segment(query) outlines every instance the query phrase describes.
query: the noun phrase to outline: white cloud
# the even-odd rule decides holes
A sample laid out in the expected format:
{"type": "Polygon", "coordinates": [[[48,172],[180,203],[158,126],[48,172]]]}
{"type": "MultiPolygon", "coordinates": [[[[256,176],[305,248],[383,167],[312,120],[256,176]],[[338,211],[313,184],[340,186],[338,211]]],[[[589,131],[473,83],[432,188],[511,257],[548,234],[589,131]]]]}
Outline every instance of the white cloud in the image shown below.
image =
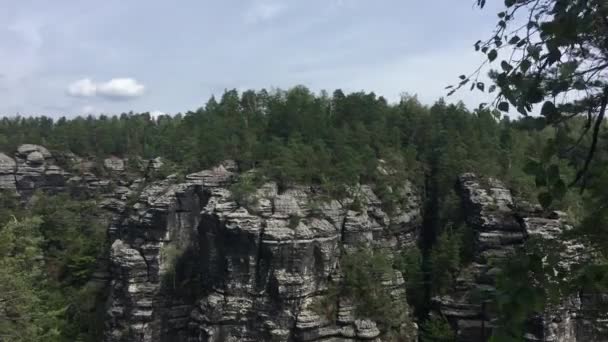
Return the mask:
{"type": "Polygon", "coordinates": [[[245,14],[245,19],[247,23],[258,23],[271,20],[277,17],[281,14],[286,10],[286,5],[283,3],[271,1],[261,0],[256,0],[253,4],[247,11],[245,14]]]}
{"type": "Polygon", "coordinates": [[[109,81],[97,83],[88,78],[83,78],[85,79],[78,80],[69,85],[66,92],[71,96],[78,97],[91,97],[98,96],[114,100],[118,100],[134,98],[143,95],[145,88],[145,86],[132,78],[118,78],[110,79],[109,81]]]}
{"type": "Polygon", "coordinates": [[[109,98],[132,98],[141,96],[144,92],[145,87],[132,78],[116,78],[110,80],[107,82],[98,84],[97,89],[98,95],[109,98]]]}
{"type": "Polygon", "coordinates": [[[97,87],[90,79],[86,78],[74,82],[67,87],[67,92],[70,96],[81,97],[91,97],[96,95],[97,87]]]}

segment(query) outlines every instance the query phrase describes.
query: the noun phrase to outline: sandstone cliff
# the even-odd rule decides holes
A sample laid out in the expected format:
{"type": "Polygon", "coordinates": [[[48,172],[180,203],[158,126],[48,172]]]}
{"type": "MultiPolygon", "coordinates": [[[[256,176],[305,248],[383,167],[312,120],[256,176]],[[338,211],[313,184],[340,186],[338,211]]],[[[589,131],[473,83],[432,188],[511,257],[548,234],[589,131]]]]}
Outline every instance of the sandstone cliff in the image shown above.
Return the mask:
{"type": "MultiPolygon", "coordinates": [[[[133,340],[152,341],[280,341],[379,340],[381,334],[375,322],[356,315],[347,298],[339,298],[334,317],[324,317],[312,309],[314,302],[324,296],[330,283],[340,278],[340,256],[351,248],[365,244],[386,249],[392,254],[415,244],[421,221],[419,198],[414,192],[407,192],[408,204],[392,215],[385,213],[370,187],[363,186],[359,189],[363,205],[358,211],[348,209],[353,199],[326,201],[310,187],[298,187],[279,192],[276,183],[267,183],[254,194],[255,202],[246,209],[235,202],[229,190],[238,170],[233,162],[226,162],[213,169],[189,175],[184,183],[176,183],[171,179],[154,183],[143,188],[132,208],[125,208],[112,227],[112,290],[110,301],[107,341],[133,340]]],[[[401,273],[395,272],[380,279],[390,292],[396,306],[400,306],[405,330],[416,331],[410,320],[401,273]]]]}
{"type": "MultiPolygon", "coordinates": [[[[523,246],[524,242],[533,237],[541,239],[546,247],[557,249],[561,257],[560,268],[567,272],[574,263],[584,263],[592,254],[582,243],[568,238],[564,233],[572,229],[565,214],[560,212],[543,212],[540,208],[515,198],[502,182],[495,179],[484,179],[472,174],[464,174],[458,179],[466,221],[474,230],[475,257],[473,262],[461,271],[455,287],[449,294],[433,298],[439,310],[454,326],[460,341],[482,341],[488,339],[496,322],[496,316],[486,308],[479,296],[481,292],[491,293],[494,289],[496,276],[500,271],[499,266],[502,260],[511,256],[516,248],[523,246]]],[[[526,341],[555,341],[563,342],[606,341],[608,329],[608,295],[579,291],[576,295],[560,299],[558,305],[551,305],[542,313],[529,319],[528,330],[525,335],[526,341]]]]}
{"type": "MultiPolygon", "coordinates": [[[[423,228],[421,195],[405,179],[400,190],[400,206],[388,213],[370,185],[353,187],[350,196],[339,201],[328,199],[315,187],[297,186],[282,190],[272,181],[262,185],[243,204],[230,191],[239,174],[236,164],[229,160],[211,169],[188,175],[183,179],[173,176],[153,182],[145,173],[161,167],[162,160],[138,161],[139,173],[129,173],[128,167],[133,161],[112,157],[96,164],[69,153],[52,153],[42,146],[22,144],[13,157],[0,152],[0,189],[27,199],[37,190],[56,192],[68,191],[75,196],[98,197],[100,206],[111,213],[112,221],[107,230],[110,248],[108,260],[101,260],[93,281],[107,289],[105,324],[105,341],[381,341],[389,338],[378,323],[358,313],[351,299],[345,296],[335,297],[330,310],[318,311],[318,305],[342,279],[341,260],[360,246],[370,246],[383,251],[392,258],[415,246],[423,228]]],[[[461,271],[455,288],[447,294],[433,298],[437,311],[449,319],[461,341],[482,341],[490,336],[496,319],[475,296],[481,291],[492,291],[498,270],[494,261],[504,259],[531,237],[537,236],[557,243],[566,263],[562,265],[566,269],[589,254],[581,243],[561,238],[570,228],[567,219],[560,212],[547,213],[516,199],[500,181],[465,174],[458,179],[466,222],[474,229],[474,262],[461,271]]],[[[531,341],[602,341],[608,329],[608,295],[580,292],[532,318],[526,338],[531,341]]],[[[401,323],[402,340],[415,342],[417,331],[406,298],[403,277],[397,270],[378,275],[378,281],[390,296],[396,318],[401,323]]]]}

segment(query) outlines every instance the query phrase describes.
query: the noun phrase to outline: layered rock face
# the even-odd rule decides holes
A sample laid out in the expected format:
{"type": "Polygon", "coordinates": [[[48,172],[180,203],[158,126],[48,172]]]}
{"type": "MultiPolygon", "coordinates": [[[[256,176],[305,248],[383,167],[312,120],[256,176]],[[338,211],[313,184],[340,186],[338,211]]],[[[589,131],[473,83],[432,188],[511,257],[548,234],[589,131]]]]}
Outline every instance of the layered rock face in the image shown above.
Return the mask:
{"type": "MultiPolygon", "coordinates": [[[[518,202],[500,181],[493,179],[482,179],[472,174],[465,174],[458,178],[467,222],[474,230],[475,261],[461,271],[454,290],[447,295],[434,298],[439,310],[455,327],[459,341],[483,341],[489,339],[495,319],[479,299],[479,293],[493,291],[495,277],[501,271],[496,266],[531,237],[539,238],[558,249],[562,261],[560,267],[567,270],[574,264],[584,262],[584,257],[590,254],[583,244],[563,238],[563,233],[570,229],[565,216],[558,212],[546,213],[524,202],[518,202]]],[[[607,341],[606,319],[608,315],[608,297],[604,294],[589,294],[581,292],[577,295],[565,299],[558,305],[547,308],[546,312],[530,318],[529,330],[525,336],[528,341],[607,341]]]]}
{"type": "MultiPolygon", "coordinates": [[[[139,191],[136,203],[131,208],[115,205],[119,212],[112,228],[112,285],[106,341],[331,341],[382,340],[382,336],[376,323],[363,317],[358,317],[352,304],[345,298],[338,298],[335,311],[328,317],[313,310],[315,303],[322,299],[331,283],[340,283],[340,255],[362,245],[369,245],[384,249],[392,255],[415,244],[421,221],[419,197],[405,186],[407,203],[390,216],[382,210],[380,201],[368,186],[357,189],[359,208],[352,210],[353,199],[326,201],[311,187],[297,187],[280,191],[275,183],[267,183],[248,199],[247,209],[233,199],[230,186],[238,172],[233,162],[226,162],[216,168],[187,176],[186,182],[179,184],[170,179],[150,184],[139,191]]],[[[413,333],[408,339],[414,341],[415,327],[411,322],[405,296],[404,279],[398,271],[380,278],[403,317],[404,329],[413,333]]]]}
{"type": "MultiPolygon", "coordinates": [[[[102,194],[107,195],[113,192],[112,185],[123,186],[132,183],[125,178],[115,177],[111,179],[112,175],[108,174],[106,178],[101,177],[94,172],[95,164],[71,153],[59,153],[55,156],[44,146],[29,144],[19,146],[13,157],[0,152],[0,190],[15,194],[23,199],[27,199],[36,191],[43,191],[49,193],[58,193],[66,191],[72,192],[75,196],[86,197],[96,194],[102,194]]],[[[115,176],[120,176],[116,169],[106,167],[106,171],[111,173],[115,176]]],[[[107,159],[104,164],[112,166],[107,159]]],[[[117,162],[114,157],[112,161],[117,162]]]]}
{"type": "MultiPolygon", "coordinates": [[[[401,191],[406,200],[390,215],[383,210],[381,202],[368,185],[353,190],[353,196],[340,201],[326,199],[312,187],[296,187],[282,191],[273,183],[264,184],[247,202],[247,209],[234,200],[230,188],[238,174],[235,163],[228,161],[215,168],[189,175],[179,183],[175,176],[153,183],[127,172],[127,160],[110,156],[99,165],[69,153],[53,154],[40,145],[21,145],[13,156],[0,153],[0,190],[14,194],[27,201],[36,190],[51,193],[68,192],[77,197],[99,196],[100,206],[111,213],[112,219],[108,231],[111,247],[109,261],[100,260],[100,267],[92,280],[100,288],[108,287],[105,341],[380,341],[384,338],[377,323],[359,315],[349,298],[338,298],[331,316],[319,312],[317,303],[324,298],[330,285],[341,284],[340,260],[343,255],[365,245],[384,250],[391,257],[415,245],[421,225],[420,198],[406,181],[401,191]]],[[[416,326],[412,323],[405,295],[404,279],[398,271],[392,271],[378,280],[390,295],[403,326],[405,340],[415,340],[416,326]]],[[[163,166],[159,158],[140,162],[142,174],[163,166]]]]}
{"type": "Polygon", "coordinates": [[[55,165],[51,153],[44,147],[37,145],[26,144],[20,146],[17,151],[14,159],[3,153],[0,153],[0,189],[3,190],[15,191],[24,196],[29,196],[37,189],[49,190],[54,189],[61,190],[65,185],[65,173],[61,168],[55,165]]]}
{"type": "MultiPolygon", "coordinates": [[[[339,201],[325,199],[317,189],[310,187],[294,187],[281,191],[275,183],[264,184],[253,194],[237,200],[231,190],[239,173],[234,162],[227,161],[215,168],[186,176],[185,181],[173,176],[155,183],[128,172],[129,161],[110,156],[100,166],[69,153],[52,153],[39,145],[21,145],[12,157],[0,152],[0,190],[15,194],[26,200],[37,190],[55,193],[66,191],[81,197],[99,196],[101,207],[113,214],[108,233],[111,247],[109,260],[102,260],[93,280],[101,288],[108,288],[105,341],[387,341],[378,324],[359,313],[351,299],[339,295],[329,309],[318,310],[328,293],[342,282],[341,260],[361,246],[371,246],[393,257],[415,245],[422,225],[420,196],[404,181],[400,206],[389,214],[370,186],[353,188],[352,196],[339,201]]],[[[575,241],[563,239],[562,233],[570,229],[565,216],[559,212],[546,213],[515,198],[501,182],[465,174],[459,180],[466,221],[474,229],[475,260],[461,271],[453,292],[433,299],[438,310],[454,325],[460,341],[484,341],[490,337],[495,320],[479,300],[477,293],[494,290],[494,279],[500,270],[495,266],[532,236],[555,244],[562,257],[561,267],[567,270],[574,264],[584,262],[589,253],[585,246],[575,241]]],[[[526,335],[527,341],[608,341],[608,295],[581,291],[530,319],[530,328],[526,335]]],[[[398,271],[392,271],[377,278],[390,297],[406,333],[401,340],[416,341],[416,329],[406,302],[404,279],[398,271]]],[[[149,161],[137,161],[142,175],[162,167],[162,160],[154,159],[149,161]]]]}

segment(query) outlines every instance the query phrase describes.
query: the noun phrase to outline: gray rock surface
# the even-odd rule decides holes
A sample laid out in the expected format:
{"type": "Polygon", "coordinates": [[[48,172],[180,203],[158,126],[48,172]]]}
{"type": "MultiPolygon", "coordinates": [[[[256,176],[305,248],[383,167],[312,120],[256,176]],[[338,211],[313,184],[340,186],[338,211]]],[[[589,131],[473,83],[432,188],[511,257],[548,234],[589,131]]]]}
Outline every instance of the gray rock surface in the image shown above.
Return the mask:
{"type": "MultiPolygon", "coordinates": [[[[332,279],[339,279],[341,252],[364,243],[384,248],[393,254],[415,243],[421,223],[420,198],[410,191],[407,205],[390,215],[382,211],[380,204],[370,187],[362,187],[368,199],[359,211],[349,210],[348,205],[337,201],[323,202],[309,187],[297,187],[279,193],[275,183],[264,184],[255,194],[256,200],[248,209],[233,201],[229,188],[237,172],[235,163],[228,161],[214,168],[189,175],[185,184],[173,184],[168,180],[153,183],[141,189],[137,202],[130,208],[124,208],[112,231],[112,281],[105,341],[381,341],[383,335],[374,321],[355,315],[354,307],[342,298],[333,317],[322,317],[313,310],[314,304],[324,296],[332,279]]],[[[387,275],[383,282],[403,316],[404,328],[413,331],[408,339],[414,342],[416,327],[411,321],[405,297],[404,279],[399,272],[387,275]]],[[[121,207],[110,201],[105,205],[120,212],[121,207]]]]}
{"type": "Polygon", "coordinates": [[[125,170],[125,162],[123,159],[116,157],[112,156],[114,157],[105,158],[103,162],[106,169],[113,172],[121,172],[125,170]]]}
{"type": "Polygon", "coordinates": [[[16,163],[14,159],[10,157],[3,153],[0,153],[0,189],[5,190],[16,190],[16,181],[15,177],[16,167],[16,163]]]}
{"type": "MultiPolygon", "coordinates": [[[[454,327],[460,341],[485,341],[491,336],[495,318],[480,302],[478,294],[482,291],[493,291],[495,275],[501,271],[495,267],[502,260],[509,257],[516,248],[522,246],[527,239],[539,237],[548,248],[559,251],[561,261],[558,267],[568,270],[572,265],[582,262],[581,256],[590,256],[589,251],[579,242],[564,237],[563,233],[571,228],[564,214],[559,212],[547,213],[524,202],[518,202],[500,181],[493,179],[482,179],[473,174],[464,174],[458,179],[467,223],[474,232],[475,260],[461,271],[454,289],[445,295],[433,299],[439,310],[454,327]]],[[[529,341],[577,342],[590,341],[607,341],[608,296],[604,294],[587,294],[580,290],[578,295],[562,299],[558,305],[551,305],[545,311],[530,319],[525,337],[529,341]]]]}
{"type": "MultiPolygon", "coordinates": [[[[227,161],[211,169],[188,175],[184,183],[177,184],[175,176],[156,182],[111,175],[107,179],[95,173],[95,164],[69,153],[53,155],[43,146],[27,144],[19,147],[13,157],[0,152],[0,189],[15,193],[25,200],[37,189],[53,193],[68,191],[76,196],[100,196],[99,205],[112,215],[108,231],[110,242],[109,260],[101,262],[93,280],[101,287],[109,287],[104,341],[385,341],[377,322],[358,316],[350,298],[339,298],[331,315],[320,314],[314,305],[326,295],[331,284],[340,284],[340,257],[362,244],[383,249],[392,256],[416,244],[422,223],[420,197],[407,181],[399,191],[405,199],[394,212],[387,213],[370,185],[354,187],[350,199],[323,201],[315,188],[300,186],[281,191],[271,182],[260,186],[245,207],[232,198],[230,187],[239,173],[235,162],[227,161]]],[[[507,256],[531,236],[555,243],[564,261],[559,266],[567,270],[590,255],[581,242],[563,239],[562,234],[571,228],[563,212],[544,213],[539,209],[517,200],[501,182],[465,174],[459,180],[466,220],[474,231],[475,260],[461,272],[454,290],[433,300],[438,309],[455,327],[461,341],[480,341],[490,335],[494,321],[474,297],[478,290],[492,290],[497,271],[492,262],[507,256]]],[[[526,337],[529,341],[608,341],[608,294],[580,292],[532,318],[526,337]]],[[[406,341],[416,341],[416,328],[410,318],[402,274],[395,272],[379,278],[397,307],[405,330],[411,332],[406,341]]],[[[123,176],[124,164],[113,160],[105,168],[123,176]]]]}

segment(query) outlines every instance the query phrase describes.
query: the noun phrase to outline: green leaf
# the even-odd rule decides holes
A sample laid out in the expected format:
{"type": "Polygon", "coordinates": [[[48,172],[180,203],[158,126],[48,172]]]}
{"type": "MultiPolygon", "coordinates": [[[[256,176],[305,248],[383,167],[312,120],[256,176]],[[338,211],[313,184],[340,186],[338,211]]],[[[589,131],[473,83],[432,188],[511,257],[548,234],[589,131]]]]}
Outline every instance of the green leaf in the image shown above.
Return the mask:
{"type": "Polygon", "coordinates": [[[485,88],[485,84],[482,82],[478,82],[477,85],[476,85],[479,90],[483,92],[485,88]]]}
{"type": "Polygon", "coordinates": [[[528,54],[535,60],[538,61],[540,58],[540,54],[542,50],[543,49],[539,46],[529,46],[527,49],[528,54]]]}
{"type": "Polygon", "coordinates": [[[498,103],[498,108],[500,111],[507,112],[509,111],[509,103],[505,101],[498,103]]]}
{"type": "Polygon", "coordinates": [[[462,80],[465,80],[466,79],[466,75],[461,75],[458,77],[462,80]]]}
{"type": "Polygon", "coordinates": [[[490,62],[492,62],[497,58],[498,54],[496,50],[494,49],[492,49],[488,54],[488,58],[490,62]]]}
{"type": "Polygon", "coordinates": [[[528,113],[526,109],[523,105],[518,105],[517,107],[517,111],[521,114],[525,116],[528,116],[528,113]]]}
{"type": "Polygon", "coordinates": [[[546,117],[549,122],[553,122],[559,119],[560,115],[557,109],[552,101],[546,101],[543,105],[541,111],[541,115],[545,117],[546,117]]]}
{"type": "Polygon", "coordinates": [[[504,71],[508,73],[508,72],[512,70],[513,68],[509,63],[504,60],[502,61],[501,62],[501,67],[504,71]]]}
{"type": "Polygon", "coordinates": [[[488,90],[490,92],[488,93],[493,93],[496,89],[497,88],[496,85],[491,85],[488,90]]]}
{"type": "Polygon", "coordinates": [[[516,2],[516,0],[505,0],[505,6],[508,7],[512,7],[516,2]]]}
{"type": "Polygon", "coordinates": [[[526,72],[530,69],[531,65],[531,63],[530,61],[526,59],[521,62],[520,67],[521,71],[525,73],[526,72]]]}
{"type": "Polygon", "coordinates": [[[518,36],[517,35],[513,36],[509,41],[509,44],[516,44],[522,39],[518,36]]]}
{"type": "Polygon", "coordinates": [[[551,65],[560,60],[562,56],[562,54],[560,50],[556,48],[552,48],[554,49],[550,49],[548,54],[547,55],[547,60],[549,64],[550,65],[551,65]]]}
{"type": "Polygon", "coordinates": [[[527,44],[528,40],[527,39],[523,39],[519,41],[516,46],[518,48],[520,48],[527,44]]]}
{"type": "MultiPolygon", "coordinates": [[[[526,94],[526,99],[531,103],[537,103],[541,102],[544,98],[545,94],[544,95],[543,91],[539,85],[536,84],[529,87],[526,94]]],[[[530,109],[532,108],[527,108],[528,111],[532,110],[530,109]]]]}
{"type": "Polygon", "coordinates": [[[543,192],[538,195],[538,200],[541,206],[546,209],[547,208],[550,206],[553,201],[553,198],[551,194],[547,192],[543,192]]]}

